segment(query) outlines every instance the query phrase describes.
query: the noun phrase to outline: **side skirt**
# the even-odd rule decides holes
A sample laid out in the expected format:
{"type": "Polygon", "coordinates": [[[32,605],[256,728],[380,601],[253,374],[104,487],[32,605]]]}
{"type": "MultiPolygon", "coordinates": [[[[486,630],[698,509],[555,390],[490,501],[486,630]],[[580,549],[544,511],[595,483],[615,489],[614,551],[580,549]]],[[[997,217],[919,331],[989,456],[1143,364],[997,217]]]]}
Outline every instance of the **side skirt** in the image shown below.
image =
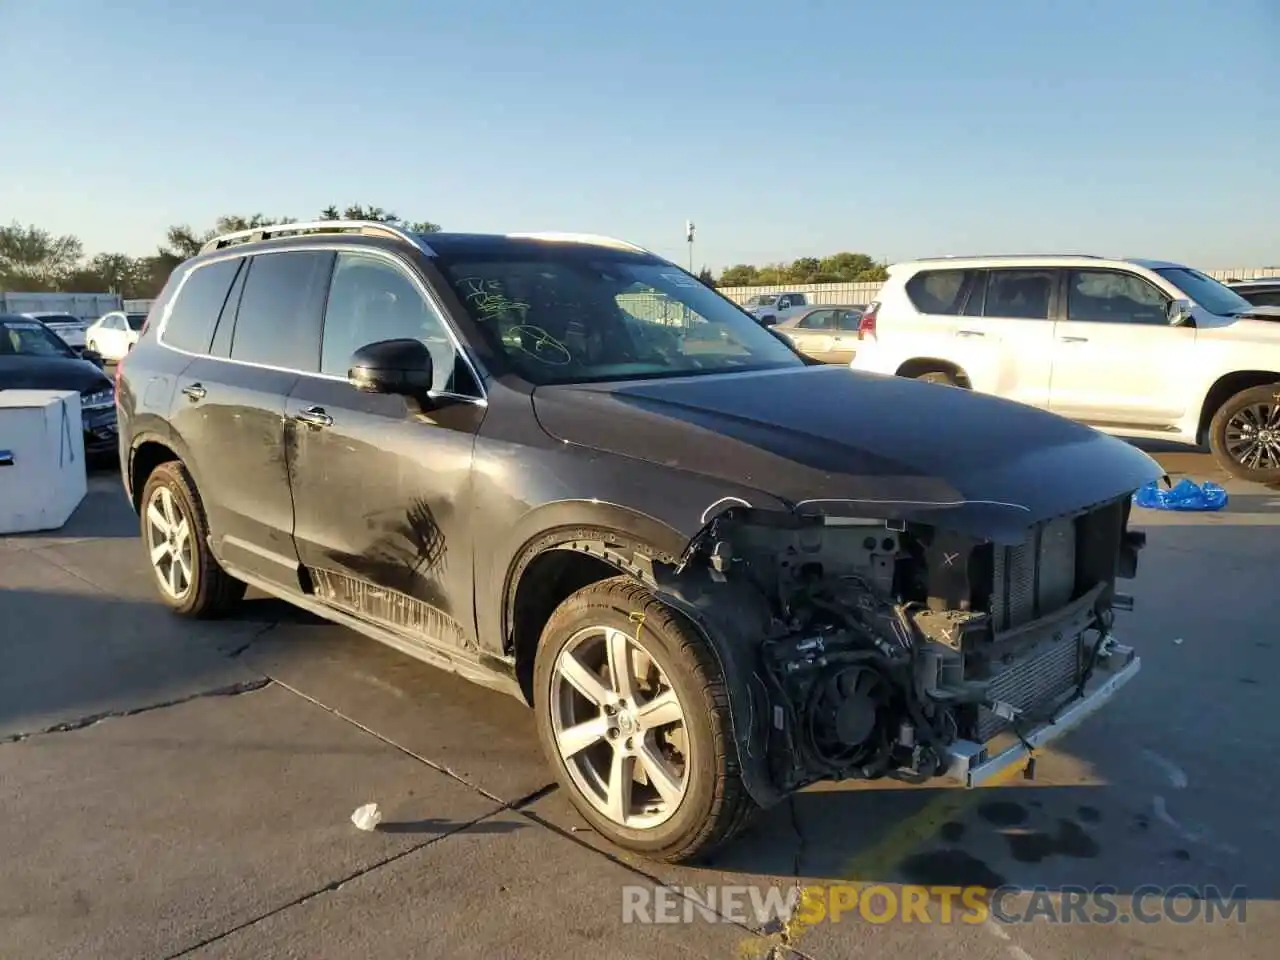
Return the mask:
{"type": "Polygon", "coordinates": [[[261,591],[332,622],[353,630],[439,669],[458,675],[476,684],[505,693],[525,702],[523,693],[514,675],[514,665],[503,658],[489,656],[480,659],[452,654],[425,642],[420,638],[403,635],[299,592],[290,590],[260,579],[235,567],[223,564],[226,572],[261,591]]]}

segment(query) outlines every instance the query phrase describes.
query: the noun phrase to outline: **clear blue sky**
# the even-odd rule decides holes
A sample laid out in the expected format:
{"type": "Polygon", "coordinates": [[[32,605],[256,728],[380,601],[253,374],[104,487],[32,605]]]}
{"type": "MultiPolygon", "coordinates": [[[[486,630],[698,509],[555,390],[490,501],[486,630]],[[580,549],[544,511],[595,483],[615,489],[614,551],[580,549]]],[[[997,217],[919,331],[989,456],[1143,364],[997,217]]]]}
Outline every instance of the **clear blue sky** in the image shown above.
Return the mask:
{"type": "Polygon", "coordinates": [[[457,230],[579,230],[623,235],[685,263],[684,220],[696,221],[696,265],[773,261],[850,249],[893,260],[929,254],[1060,249],[1184,259],[1205,268],[1280,263],[1280,0],[790,0],[649,0],[620,4],[602,0],[342,0],[169,0],[0,0],[0,217],[80,235],[88,249],[147,253],[174,222],[206,227],[221,213],[310,216],[327,203],[371,203],[457,230]]]}

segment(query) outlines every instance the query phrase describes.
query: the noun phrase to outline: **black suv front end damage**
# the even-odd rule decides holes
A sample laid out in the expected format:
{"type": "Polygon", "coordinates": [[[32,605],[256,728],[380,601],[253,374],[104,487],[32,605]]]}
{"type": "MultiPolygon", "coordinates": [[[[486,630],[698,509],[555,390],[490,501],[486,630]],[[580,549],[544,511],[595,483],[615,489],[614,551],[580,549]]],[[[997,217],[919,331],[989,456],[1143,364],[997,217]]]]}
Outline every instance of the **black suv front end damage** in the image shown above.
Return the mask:
{"type": "Polygon", "coordinates": [[[1002,543],[911,521],[777,512],[736,506],[714,518],[692,543],[679,566],[654,568],[662,593],[710,632],[736,693],[735,733],[747,788],[764,807],[817,780],[897,778],[920,782],[941,775],[974,787],[1018,764],[1033,776],[1035,749],[1062,735],[1107,702],[1141,667],[1135,652],[1115,641],[1112,631],[1115,611],[1132,608],[1132,599],[1116,592],[1116,580],[1134,577],[1144,536],[1128,529],[1130,499],[1127,495],[1031,526],[1019,542],[1002,543]]]}

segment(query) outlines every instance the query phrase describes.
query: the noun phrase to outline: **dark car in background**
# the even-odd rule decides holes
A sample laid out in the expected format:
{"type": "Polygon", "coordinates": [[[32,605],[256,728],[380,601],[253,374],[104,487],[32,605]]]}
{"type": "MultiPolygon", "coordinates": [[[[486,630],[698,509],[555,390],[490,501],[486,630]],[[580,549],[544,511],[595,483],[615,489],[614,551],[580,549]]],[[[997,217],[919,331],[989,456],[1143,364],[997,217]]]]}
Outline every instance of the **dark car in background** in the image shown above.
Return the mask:
{"type": "Polygon", "coordinates": [[[1225,284],[1255,307],[1273,307],[1280,308],[1280,276],[1267,277],[1242,280],[1229,280],[1225,284]]]}
{"type": "Polygon", "coordinates": [[[93,358],[83,356],[50,330],[40,321],[24,315],[0,314],[0,389],[53,390],[76,391],[80,396],[86,454],[91,456],[112,455],[117,447],[117,423],[113,384],[93,358]]]}
{"type": "Polygon", "coordinates": [[[1144,452],[1085,426],[1010,400],[809,362],[738,306],[679,266],[625,241],[579,235],[417,235],[387,223],[334,222],[267,226],[217,238],[173,272],[134,348],[117,367],[123,482],[140,521],[144,554],[163,602],[180,615],[210,618],[231,612],[249,585],[528,703],[549,765],[584,818],[615,843],[654,858],[686,861],[737,834],[754,813],[819,780],[946,777],[974,787],[1032,761],[1032,751],[1075,727],[1137,673],[1141,661],[1111,635],[1114,611],[1132,606],[1116,582],[1135,576],[1142,535],[1128,529],[1132,492],[1164,473],[1144,452]],[[652,302],[643,317],[623,307],[652,302]]]}

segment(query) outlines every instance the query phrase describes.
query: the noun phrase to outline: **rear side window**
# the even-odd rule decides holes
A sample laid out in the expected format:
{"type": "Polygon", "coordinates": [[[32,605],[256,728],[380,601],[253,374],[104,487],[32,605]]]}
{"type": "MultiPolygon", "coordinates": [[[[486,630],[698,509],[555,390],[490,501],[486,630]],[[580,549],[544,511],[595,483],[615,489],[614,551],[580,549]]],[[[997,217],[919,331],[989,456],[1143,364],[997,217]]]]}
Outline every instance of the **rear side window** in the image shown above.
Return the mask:
{"type": "Polygon", "coordinates": [[[805,329],[830,329],[833,325],[833,320],[835,316],[835,311],[829,310],[817,310],[804,317],[796,326],[805,329]]]}
{"type": "Polygon", "coordinates": [[[303,372],[319,371],[323,306],[334,254],[323,251],[291,251],[258,255],[250,261],[241,296],[230,351],[230,359],[303,372]]]}
{"type": "Polygon", "coordinates": [[[996,318],[1031,319],[1048,320],[1050,304],[1056,272],[1052,270],[991,270],[988,278],[984,316],[996,318]]]}
{"type": "Polygon", "coordinates": [[[179,289],[163,331],[163,340],[166,345],[190,352],[203,354],[208,352],[215,327],[240,263],[238,257],[194,267],[179,289]]]}
{"type": "Polygon", "coordinates": [[[1246,299],[1254,306],[1280,306],[1280,289],[1266,290],[1255,292],[1242,292],[1246,299]]]}
{"type": "Polygon", "coordinates": [[[971,278],[977,271],[958,269],[924,270],[912,276],[905,285],[906,293],[916,310],[924,314],[959,316],[971,278]]]}

